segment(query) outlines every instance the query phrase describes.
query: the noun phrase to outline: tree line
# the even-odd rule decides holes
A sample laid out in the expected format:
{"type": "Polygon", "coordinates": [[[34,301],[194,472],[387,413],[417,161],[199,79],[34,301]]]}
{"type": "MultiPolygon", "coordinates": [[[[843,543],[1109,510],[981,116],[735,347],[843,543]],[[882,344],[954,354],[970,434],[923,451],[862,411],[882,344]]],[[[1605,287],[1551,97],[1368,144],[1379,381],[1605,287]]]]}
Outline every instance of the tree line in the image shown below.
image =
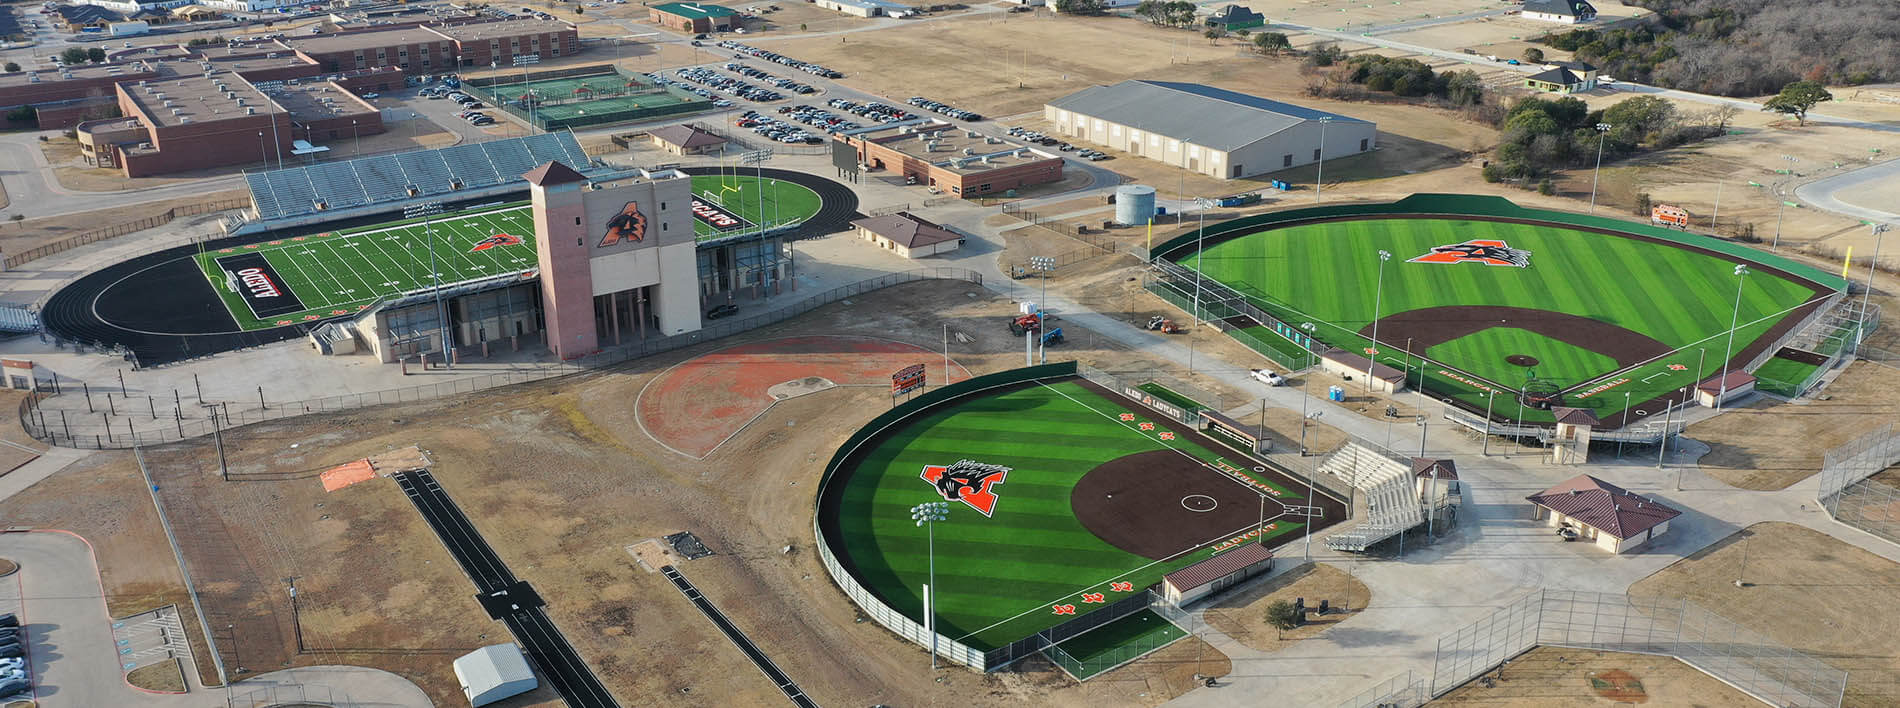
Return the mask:
{"type": "Polygon", "coordinates": [[[1606,30],[1582,29],[1548,35],[1538,40],[1570,52],[1615,77],[1672,88],[1728,96],[1752,96],[1772,93],[1797,80],[1840,85],[1855,85],[1900,79],[1900,4],[1887,0],[1808,0],[1798,3],[1781,3],[1764,0],[1634,0],[1636,4],[1657,13],[1651,20],[1635,27],[1606,30]]]}

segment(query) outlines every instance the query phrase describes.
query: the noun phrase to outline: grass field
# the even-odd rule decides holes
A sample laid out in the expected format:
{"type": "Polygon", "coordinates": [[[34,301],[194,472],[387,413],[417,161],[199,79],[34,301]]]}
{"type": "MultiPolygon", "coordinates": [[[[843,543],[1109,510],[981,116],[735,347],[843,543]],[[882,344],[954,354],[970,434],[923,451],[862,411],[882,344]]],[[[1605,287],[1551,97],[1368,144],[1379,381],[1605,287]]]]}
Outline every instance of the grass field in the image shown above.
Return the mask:
{"type": "Polygon", "coordinates": [[[1800,393],[1796,388],[1806,381],[1821,366],[1814,364],[1779,357],[1771,357],[1753,373],[1758,377],[1758,389],[1786,396],[1792,396],[1800,393]]]}
{"type": "Polygon", "coordinates": [[[1186,636],[1186,632],[1150,610],[1142,610],[1085,633],[1060,644],[1061,652],[1049,652],[1050,658],[1079,680],[1085,680],[1160,648],[1186,636]]]}
{"type": "Polygon", "coordinates": [[[1189,397],[1174,391],[1156,382],[1147,382],[1137,386],[1138,389],[1186,411],[1193,411],[1207,407],[1205,405],[1189,397]]]}
{"type": "MultiPolygon", "coordinates": [[[[1380,318],[1423,308],[1457,305],[1495,305],[1547,310],[1608,322],[1655,339],[1680,351],[1676,354],[1610,378],[1616,365],[1607,357],[1522,330],[1492,328],[1438,345],[1422,355],[1465,373],[1456,379],[1432,365],[1422,366],[1430,390],[1485,408],[1486,385],[1468,380],[1475,374],[1501,390],[1522,386],[1522,370],[1503,361],[1510,353],[1537,357],[1536,376],[1575,389],[1566,401],[1595,408],[1600,417],[1622,409],[1625,392],[1632,404],[1668,394],[1720,370],[1738,285],[1731,261],[1667,245],[1552,226],[1460,219],[1372,219],[1328,222],[1265,231],[1216,244],[1199,257],[1191,252],[1177,262],[1201,270],[1291,324],[1313,323],[1315,338],[1354,351],[1371,345],[1358,331],[1380,318]],[[1492,238],[1532,253],[1529,268],[1406,262],[1438,246],[1492,238]],[[1393,254],[1381,273],[1380,249],[1393,254]]],[[[1805,285],[1759,270],[1741,280],[1737,352],[1812,295],[1805,285]]],[[[1416,371],[1421,366],[1382,332],[1381,361],[1416,371]]],[[[1549,421],[1550,413],[1525,411],[1526,421],[1549,421]]],[[[1499,403],[1499,413],[1513,415],[1510,403],[1499,403]]]]}
{"type": "Polygon", "coordinates": [[[248,331],[314,321],[354,313],[383,297],[432,287],[438,281],[445,285],[533,270],[537,263],[531,211],[526,205],[510,205],[499,208],[439,216],[429,228],[419,219],[288,238],[200,253],[196,261],[241,328],[248,331]],[[239,281],[239,273],[259,266],[260,258],[272,282],[256,281],[258,289],[239,281]],[[435,269],[431,271],[430,227],[435,243],[435,269]],[[512,237],[483,247],[484,242],[496,236],[512,237]],[[255,296],[273,285],[277,295],[255,296]]]}
{"type": "MultiPolygon", "coordinates": [[[[964,458],[1013,468],[996,488],[999,499],[990,518],[962,505],[952,507],[947,521],[937,523],[934,535],[939,633],[980,649],[994,648],[1071,618],[1053,613],[1052,604],[1074,604],[1079,616],[1092,609],[1079,594],[1104,593],[1108,603],[1126,596],[1110,583],[1125,580],[1135,592],[1160,580],[1162,575],[1213,555],[1207,547],[1161,563],[1110,546],[1083,527],[1073,514],[1070,490],[1078,479],[1098,465],[1130,454],[1171,448],[1198,459],[1246,468],[1220,452],[1183,441],[1162,439],[1163,428],[1143,431],[1138,424],[1157,419],[1148,411],[1111,400],[1072,382],[1057,382],[972,398],[909,421],[866,453],[845,484],[838,501],[841,549],[862,580],[892,607],[915,619],[922,616],[921,586],[929,580],[926,530],[911,522],[909,509],[917,503],[942,499],[919,475],[924,465],[944,465],[964,458]],[[1119,420],[1122,413],[1133,413],[1135,421],[1119,420]]],[[[1270,538],[1300,530],[1299,522],[1282,520],[1270,524],[1264,536],[1270,538]]],[[[1300,498],[1295,490],[1270,485],[1281,502],[1300,498]]]]}
{"type": "Polygon", "coordinates": [[[780,225],[800,223],[816,215],[823,205],[823,199],[809,188],[792,182],[741,174],[692,176],[692,187],[694,194],[744,221],[727,229],[716,226],[707,219],[695,219],[695,234],[698,239],[703,240],[750,232],[762,224],[769,228],[780,225]]]}

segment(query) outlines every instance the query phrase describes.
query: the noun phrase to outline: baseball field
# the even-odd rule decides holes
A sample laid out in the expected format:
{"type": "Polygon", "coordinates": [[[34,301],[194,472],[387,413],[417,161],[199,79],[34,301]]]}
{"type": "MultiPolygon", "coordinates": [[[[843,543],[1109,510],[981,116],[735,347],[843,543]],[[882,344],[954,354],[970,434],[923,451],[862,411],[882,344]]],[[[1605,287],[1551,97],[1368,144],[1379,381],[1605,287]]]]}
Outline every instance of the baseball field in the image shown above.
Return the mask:
{"type": "MultiPolygon", "coordinates": [[[[1176,252],[1173,260],[1241,293],[1258,307],[1328,344],[1356,352],[1376,349],[1378,361],[1404,371],[1431,392],[1507,418],[1520,417],[1514,393],[1533,378],[1564,393],[1564,405],[1592,408],[1603,419],[1629,408],[1657,411],[1686,387],[1724,370],[1725,355],[1739,366],[1800,315],[1796,309],[1833,293],[1772,268],[1755,266],[1738,273],[1737,258],[1658,240],[1545,224],[1466,218],[1386,217],[1308,223],[1245,234],[1209,245],[1204,253],[1176,252]]],[[[1550,412],[1531,409],[1520,412],[1528,422],[1550,422],[1550,412]]],[[[1248,330],[1256,338],[1276,337],[1269,329],[1248,330]]]]}
{"type": "Polygon", "coordinates": [[[1270,471],[1259,472],[1238,453],[1118,395],[1078,378],[1022,384],[966,396],[921,412],[870,441],[827,491],[819,509],[820,523],[831,528],[839,561],[889,606],[914,619],[923,617],[922,585],[929,583],[932,537],[910,518],[913,505],[947,498],[932,481],[961,460],[1007,468],[973,488],[955,493],[947,520],[933,524],[938,633],[980,650],[993,649],[1084,614],[1158,582],[1164,574],[1207,558],[1263,526],[1268,546],[1296,537],[1307,517],[1288,514],[1286,506],[1321,506],[1320,527],[1342,519],[1345,507],[1330,499],[1306,501],[1304,486],[1270,471]]]}

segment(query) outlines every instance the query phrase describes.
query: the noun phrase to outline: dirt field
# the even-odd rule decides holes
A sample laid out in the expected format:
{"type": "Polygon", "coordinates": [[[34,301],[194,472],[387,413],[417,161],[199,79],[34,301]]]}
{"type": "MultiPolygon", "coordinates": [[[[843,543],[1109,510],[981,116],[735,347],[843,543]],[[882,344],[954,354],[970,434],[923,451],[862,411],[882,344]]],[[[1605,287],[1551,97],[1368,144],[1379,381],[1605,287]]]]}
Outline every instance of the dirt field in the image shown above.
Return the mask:
{"type": "Polygon", "coordinates": [[[1744,489],[1767,491],[1784,489],[1817,473],[1826,451],[1891,421],[1900,413],[1900,405],[1888,393],[1900,386],[1900,370],[1865,362],[1851,364],[1826,391],[1829,400],[1809,400],[1793,406],[1762,398],[1686,429],[1685,436],[1711,445],[1712,451],[1699,460],[1702,470],[1724,483],[1744,489]]]}
{"type": "Polygon", "coordinates": [[[1760,523],[1722,540],[1630,586],[1630,594],[1687,599],[1759,633],[1850,672],[1844,706],[1890,706],[1900,702],[1900,632],[1895,632],[1895,619],[1900,617],[1900,565],[1810,529],[1785,523],[1760,523]],[[1736,588],[1737,575],[1746,583],[1736,588]]]}
{"type": "Polygon", "coordinates": [[[1596,706],[1641,704],[1646,706],[1696,708],[1755,708],[1763,703],[1673,658],[1639,654],[1589,651],[1557,647],[1538,647],[1488,674],[1492,685],[1486,686],[1483,678],[1464,685],[1428,704],[1433,706],[1454,705],[1536,706],[1554,708],[1591,708],[1596,706]]]}
{"type": "MultiPolygon", "coordinates": [[[[1031,661],[991,676],[950,669],[931,681],[924,652],[869,622],[832,586],[811,550],[812,484],[836,445],[889,402],[880,388],[842,387],[783,401],[701,462],[664,451],[634,424],[633,396],[655,373],[697,351],[642,361],[618,371],[467,396],[454,401],[368,410],[246,427],[226,434],[232,482],[218,481],[214,449],[205,439],[146,452],[228,660],[255,673],[288,665],[343,663],[377,666],[410,677],[442,705],[461,699],[447,665],[455,654],[507,637],[468,600],[469,583],[394,484],[379,478],[326,494],[316,476],[328,467],[414,444],[434,457],[436,475],[515,572],[548,597],[550,614],[623,701],[655,705],[770,704],[783,699],[663,578],[637,568],[625,546],[686,528],[697,533],[718,555],[685,564],[683,571],[823,704],[927,704],[1154,705],[1190,688],[1192,673],[1225,674],[1226,658],[1188,640],[1081,687],[1045,663],[1031,661]],[[285,578],[294,578],[300,605],[293,619],[285,578]]],[[[127,523],[149,505],[125,455],[107,456],[110,463],[61,474],[0,506],[0,516],[26,523],[87,519],[108,569],[107,583],[131,612],[176,599],[140,584],[176,594],[170,557],[156,528],[127,523]]],[[[936,344],[940,322],[970,338],[952,338],[951,356],[977,374],[1018,366],[1017,343],[998,323],[1014,306],[963,283],[924,281],[857,298],[747,336],[761,339],[793,333],[857,333],[936,344]]],[[[1103,365],[1142,366],[1138,356],[1089,344],[1100,339],[1076,327],[1063,354],[1103,365]]]]}
{"type": "MultiPolygon", "coordinates": [[[[109,225],[122,223],[137,218],[126,214],[154,214],[182,205],[248,197],[248,191],[239,189],[216,192],[188,197],[156,201],[108,209],[12,222],[0,227],[0,249],[8,253],[20,253],[42,245],[109,225]]],[[[208,214],[184,218],[189,219],[217,220],[217,215],[208,214]]],[[[216,231],[215,227],[206,227],[206,232],[216,231]]]]}
{"type": "MultiPolygon", "coordinates": [[[[1265,652],[1275,652],[1295,642],[1317,636],[1336,624],[1350,618],[1357,608],[1364,608],[1371,600],[1369,589],[1345,571],[1331,565],[1307,563],[1256,586],[1250,587],[1224,598],[1208,607],[1204,614],[1209,624],[1248,647],[1265,652]],[[1317,607],[1321,599],[1329,601],[1334,609],[1328,615],[1310,615],[1306,624],[1298,628],[1283,632],[1268,625],[1265,619],[1267,605],[1280,600],[1291,602],[1296,598],[1305,598],[1308,607],[1317,607]]],[[[1298,563],[1298,558],[1289,558],[1275,562],[1298,563]]]]}

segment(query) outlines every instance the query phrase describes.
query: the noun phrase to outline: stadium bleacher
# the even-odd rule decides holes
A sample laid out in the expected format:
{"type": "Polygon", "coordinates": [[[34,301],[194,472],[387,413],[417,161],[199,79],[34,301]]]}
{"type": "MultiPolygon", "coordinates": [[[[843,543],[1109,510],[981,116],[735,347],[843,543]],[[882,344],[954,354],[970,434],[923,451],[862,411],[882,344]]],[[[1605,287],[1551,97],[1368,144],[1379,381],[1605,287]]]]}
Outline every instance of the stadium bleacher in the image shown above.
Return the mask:
{"type": "Polygon", "coordinates": [[[258,221],[318,213],[320,201],[329,210],[454,193],[459,189],[479,188],[519,181],[521,174],[544,162],[556,159],[583,171],[590,162],[571,132],[557,132],[428,150],[368,157],[246,174],[258,221]]]}
{"type": "Polygon", "coordinates": [[[1332,475],[1358,490],[1365,501],[1367,512],[1362,523],[1327,537],[1326,542],[1331,549],[1350,552],[1364,552],[1372,545],[1424,523],[1426,514],[1415,489],[1410,466],[1405,459],[1356,441],[1350,441],[1317,466],[1320,472],[1332,475]]]}

